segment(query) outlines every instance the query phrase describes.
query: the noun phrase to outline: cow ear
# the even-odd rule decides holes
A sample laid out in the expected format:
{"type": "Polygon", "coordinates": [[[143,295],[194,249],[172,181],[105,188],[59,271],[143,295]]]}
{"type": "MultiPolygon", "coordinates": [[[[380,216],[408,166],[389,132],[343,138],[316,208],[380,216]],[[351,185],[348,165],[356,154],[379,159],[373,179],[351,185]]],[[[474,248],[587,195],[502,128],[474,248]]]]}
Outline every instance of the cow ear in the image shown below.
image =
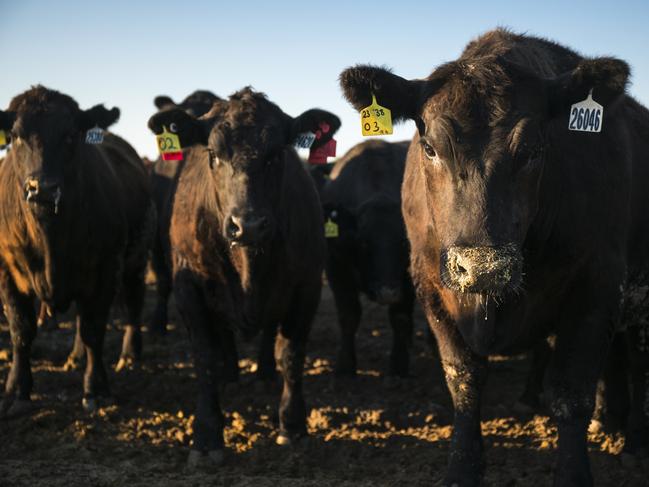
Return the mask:
{"type": "Polygon", "coordinates": [[[159,110],[169,106],[177,106],[177,105],[169,96],[163,95],[161,95],[154,98],[154,104],[159,110]]]}
{"type": "Polygon", "coordinates": [[[294,144],[298,136],[301,134],[310,132],[315,134],[320,133],[319,137],[313,143],[312,147],[316,148],[323,145],[333,138],[334,134],[338,131],[341,125],[340,119],[334,113],[319,109],[312,109],[306,111],[297,117],[291,120],[289,140],[288,144],[294,144]]]}
{"type": "Polygon", "coordinates": [[[198,119],[189,114],[185,110],[178,108],[170,108],[172,109],[163,110],[153,115],[148,122],[148,126],[153,133],[160,134],[163,132],[163,128],[170,132],[177,134],[181,145],[185,147],[197,144],[206,145],[209,134],[209,125],[208,121],[198,119]]]}
{"type": "Polygon", "coordinates": [[[82,130],[87,130],[95,127],[99,127],[105,130],[118,121],[120,114],[120,110],[116,107],[109,110],[104,107],[104,105],[97,105],[89,109],[81,112],[81,114],[79,123],[82,130]]]}
{"type": "Polygon", "coordinates": [[[630,69],[627,63],[619,59],[607,57],[587,59],[580,62],[576,68],[550,81],[550,100],[552,111],[561,111],[568,107],[585,99],[592,89],[592,98],[598,103],[605,107],[613,103],[625,92],[630,74],[630,69]]]}
{"type": "Polygon", "coordinates": [[[10,131],[15,121],[15,112],[11,111],[0,111],[0,130],[6,131],[10,131]]]}
{"type": "Polygon", "coordinates": [[[345,98],[359,111],[372,103],[372,95],[374,94],[379,104],[391,110],[392,120],[397,122],[409,119],[418,120],[422,100],[421,94],[424,81],[420,80],[407,80],[392,73],[386,68],[367,65],[358,65],[349,68],[342,72],[339,79],[345,98]]]}

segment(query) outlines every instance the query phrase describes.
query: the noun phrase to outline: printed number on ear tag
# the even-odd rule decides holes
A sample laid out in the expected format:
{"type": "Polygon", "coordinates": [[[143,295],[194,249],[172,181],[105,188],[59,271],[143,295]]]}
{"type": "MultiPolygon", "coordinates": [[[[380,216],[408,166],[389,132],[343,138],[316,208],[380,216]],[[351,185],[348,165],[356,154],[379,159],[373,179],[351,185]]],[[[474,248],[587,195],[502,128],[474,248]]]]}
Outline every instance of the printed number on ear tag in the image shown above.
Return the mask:
{"type": "Polygon", "coordinates": [[[594,101],[592,97],[592,89],[586,99],[571,106],[569,121],[569,130],[575,131],[592,132],[596,133],[601,132],[603,120],[603,106],[594,101]]]}
{"type": "Polygon", "coordinates": [[[374,94],[372,94],[372,104],[360,111],[361,119],[362,136],[368,136],[389,135],[393,133],[393,129],[391,115],[391,111],[388,109],[379,105],[376,100],[374,94]]]}
{"type": "Polygon", "coordinates": [[[95,127],[90,129],[86,132],[85,143],[90,144],[102,144],[104,137],[104,130],[99,127],[95,127]]]}
{"type": "Polygon", "coordinates": [[[182,148],[180,144],[179,137],[175,134],[167,131],[166,127],[163,126],[163,130],[162,134],[157,135],[156,138],[160,155],[163,161],[175,160],[179,161],[183,159],[182,148]]]}
{"type": "Polygon", "coordinates": [[[0,130],[0,147],[7,145],[7,140],[5,132],[2,130],[0,130]]]}
{"type": "Polygon", "coordinates": [[[316,134],[310,132],[306,132],[308,133],[303,133],[298,135],[295,142],[295,146],[298,148],[310,149],[312,145],[316,139],[316,134]]]}
{"type": "Polygon", "coordinates": [[[328,238],[336,238],[339,236],[339,232],[338,225],[330,219],[327,219],[324,226],[325,230],[325,237],[328,238]]]}

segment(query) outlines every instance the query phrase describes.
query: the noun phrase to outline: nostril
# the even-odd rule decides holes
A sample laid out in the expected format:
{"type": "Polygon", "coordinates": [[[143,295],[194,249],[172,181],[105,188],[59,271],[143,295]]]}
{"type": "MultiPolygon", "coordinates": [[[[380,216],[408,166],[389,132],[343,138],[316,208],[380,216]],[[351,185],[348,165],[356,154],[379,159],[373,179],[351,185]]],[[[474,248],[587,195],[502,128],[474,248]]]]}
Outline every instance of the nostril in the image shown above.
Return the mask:
{"type": "Polygon", "coordinates": [[[227,233],[230,238],[240,238],[243,233],[243,227],[241,221],[241,219],[237,217],[231,216],[228,223],[227,233]]]}
{"type": "Polygon", "coordinates": [[[467,269],[460,263],[456,261],[456,265],[455,272],[460,275],[463,275],[468,273],[467,269]]]}

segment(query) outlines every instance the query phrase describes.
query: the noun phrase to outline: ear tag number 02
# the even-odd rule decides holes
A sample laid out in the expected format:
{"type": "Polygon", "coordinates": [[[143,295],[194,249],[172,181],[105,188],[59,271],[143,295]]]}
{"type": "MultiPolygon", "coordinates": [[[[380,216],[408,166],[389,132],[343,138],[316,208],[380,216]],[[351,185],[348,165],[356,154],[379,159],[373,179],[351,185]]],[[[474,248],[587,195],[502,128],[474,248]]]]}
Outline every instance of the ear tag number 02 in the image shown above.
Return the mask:
{"type": "Polygon", "coordinates": [[[1,148],[6,145],[7,145],[7,138],[5,132],[2,130],[0,130],[0,148],[1,148]]]}
{"type": "Polygon", "coordinates": [[[325,223],[324,227],[325,233],[325,238],[336,238],[339,236],[339,232],[338,225],[329,218],[325,223]]]}
{"type": "Polygon", "coordinates": [[[156,136],[158,148],[163,161],[167,161],[174,160],[179,161],[183,159],[182,147],[181,147],[178,135],[167,131],[166,127],[163,126],[163,133],[156,136]]]}
{"type": "Polygon", "coordinates": [[[569,130],[574,131],[590,132],[597,133],[601,132],[603,121],[603,106],[594,101],[592,97],[592,89],[586,99],[571,106],[569,121],[569,130]]]}
{"type": "Polygon", "coordinates": [[[377,102],[374,94],[372,94],[372,104],[360,111],[361,119],[362,136],[368,136],[389,135],[393,133],[393,129],[391,115],[391,111],[384,107],[380,106],[377,102]]]}

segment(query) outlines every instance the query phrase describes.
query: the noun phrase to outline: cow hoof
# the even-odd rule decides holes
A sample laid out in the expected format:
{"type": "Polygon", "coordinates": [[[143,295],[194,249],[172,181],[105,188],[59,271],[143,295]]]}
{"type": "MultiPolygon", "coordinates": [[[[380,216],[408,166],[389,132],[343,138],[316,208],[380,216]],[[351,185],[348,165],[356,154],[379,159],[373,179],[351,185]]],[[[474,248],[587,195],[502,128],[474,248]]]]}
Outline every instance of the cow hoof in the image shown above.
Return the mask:
{"type": "Polygon", "coordinates": [[[133,370],[136,365],[136,361],[134,357],[128,356],[122,356],[119,360],[115,367],[115,372],[120,372],[124,370],[133,370]]]}
{"type": "Polygon", "coordinates": [[[588,431],[589,433],[594,434],[602,432],[604,429],[604,425],[601,421],[596,419],[592,419],[589,424],[588,431]]]}
{"type": "Polygon", "coordinates": [[[84,410],[85,411],[89,414],[95,413],[97,411],[98,407],[97,403],[97,399],[93,397],[84,397],[82,400],[82,406],[84,410]]]}
{"type": "Polygon", "coordinates": [[[14,399],[12,398],[8,400],[3,400],[0,404],[0,419],[5,419],[17,417],[31,413],[36,407],[32,401],[27,399],[14,399]]]}
{"type": "Polygon", "coordinates": [[[67,372],[69,371],[78,370],[81,368],[81,359],[76,357],[72,355],[70,355],[66,360],[65,364],[63,366],[63,370],[67,372]]]}
{"type": "Polygon", "coordinates": [[[195,470],[201,467],[216,467],[221,466],[224,460],[224,451],[221,449],[208,451],[205,455],[202,451],[196,450],[190,450],[187,461],[187,468],[190,470],[195,470]]]}

